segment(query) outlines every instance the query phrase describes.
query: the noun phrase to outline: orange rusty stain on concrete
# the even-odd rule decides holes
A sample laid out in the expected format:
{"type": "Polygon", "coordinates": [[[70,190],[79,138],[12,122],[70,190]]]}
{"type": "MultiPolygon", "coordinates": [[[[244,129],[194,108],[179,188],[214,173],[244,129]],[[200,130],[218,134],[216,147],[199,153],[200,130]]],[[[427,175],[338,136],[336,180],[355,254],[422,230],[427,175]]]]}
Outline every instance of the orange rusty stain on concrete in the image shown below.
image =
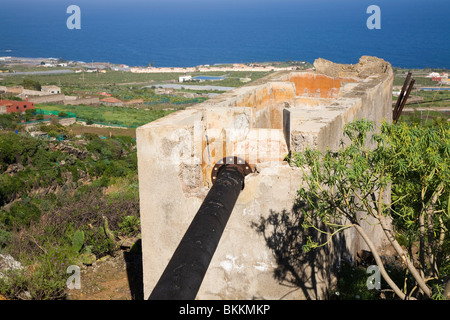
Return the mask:
{"type": "Polygon", "coordinates": [[[300,74],[295,74],[290,76],[289,81],[295,84],[296,92],[299,97],[300,96],[318,97],[325,98],[332,98],[336,97],[343,82],[355,82],[356,80],[348,78],[344,78],[338,77],[334,78],[319,74],[304,73],[300,74]]]}
{"type": "Polygon", "coordinates": [[[263,89],[256,92],[255,96],[256,96],[255,102],[256,104],[256,111],[262,110],[268,106],[271,100],[271,95],[268,87],[263,87],[263,89]]]}
{"type": "Polygon", "coordinates": [[[291,86],[281,85],[277,84],[273,84],[272,89],[272,99],[275,101],[283,101],[293,99],[295,96],[295,92],[293,87],[291,86]]]}
{"type": "MultiPolygon", "coordinates": [[[[238,97],[232,104],[233,107],[247,107],[252,108],[251,124],[252,130],[279,130],[283,129],[283,109],[286,108],[286,102],[294,106],[300,105],[314,107],[320,105],[324,99],[334,98],[338,97],[341,85],[346,82],[356,82],[356,80],[350,78],[336,77],[331,77],[324,75],[304,72],[300,73],[291,74],[289,78],[282,82],[276,82],[250,90],[246,93],[238,97]]],[[[235,147],[244,148],[246,153],[255,151],[255,148],[262,148],[268,150],[275,147],[275,142],[270,139],[263,141],[248,136],[249,141],[245,141],[243,146],[242,141],[227,141],[226,132],[222,132],[221,134],[209,137],[209,141],[205,141],[207,137],[203,136],[202,147],[203,156],[201,165],[203,176],[204,185],[211,183],[211,172],[215,163],[223,158],[232,154],[235,147]]],[[[283,139],[282,149],[274,152],[284,158],[285,141],[283,139]]],[[[245,156],[248,163],[253,166],[256,161],[245,156]]],[[[207,130],[216,126],[217,123],[207,123],[207,130]]],[[[266,161],[263,158],[257,157],[256,162],[266,161]]],[[[272,161],[282,161],[278,157],[269,160],[272,161]]]]}

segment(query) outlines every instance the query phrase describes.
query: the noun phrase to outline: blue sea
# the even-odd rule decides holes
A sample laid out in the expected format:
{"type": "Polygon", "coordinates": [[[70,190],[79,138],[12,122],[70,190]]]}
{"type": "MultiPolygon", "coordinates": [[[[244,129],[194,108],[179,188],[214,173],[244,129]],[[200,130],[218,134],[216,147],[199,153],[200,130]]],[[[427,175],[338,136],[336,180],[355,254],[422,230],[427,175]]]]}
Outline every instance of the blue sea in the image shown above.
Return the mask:
{"type": "Polygon", "coordinates": [[[298,60],[311,62],[320,57],[340,63],[357,63],[360,56],[365,55],[377,56],[390,62],[393,66],[409,68],[450,68],[450,0],[163,0],[69,0],[2,0],[0,7],[0,56],[35,57],[52,57],[78,61],[122,63],[132,66],[145,66],[152,62],[156,67],[179,66],[195,66],[205,64],[298,60]],[[71,14],[66,11],[71,4],[80,7],[80,29],[68,29],[66,23],[71,14]],[[380,29],[369,29],[366,24],[373,12],[366,13],[369,5],[377,5],[380,10],[380,29]]]}

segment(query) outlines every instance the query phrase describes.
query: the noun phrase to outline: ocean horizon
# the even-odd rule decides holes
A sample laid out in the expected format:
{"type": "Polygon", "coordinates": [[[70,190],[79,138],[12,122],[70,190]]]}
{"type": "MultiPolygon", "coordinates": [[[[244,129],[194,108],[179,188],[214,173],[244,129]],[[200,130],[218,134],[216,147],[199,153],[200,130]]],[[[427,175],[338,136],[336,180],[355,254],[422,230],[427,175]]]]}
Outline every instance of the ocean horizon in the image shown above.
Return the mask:
{"type": "Polygon", "coordinates": [[[362,55],[376,56],[390,62],[394,67],[413,68],[450,68],[450,48],[448,15],[450,11],[450,0],[373,0],[295,0],[218,0],[214,1],[200,0],[150,0],[108,1],[104,0],[88,1],[16,0],[1,5],[0,18],[0,56],[33,57],[52,57],[75,61],[121,63],[133,66],[145,66],[151,63],[157,67],[188,67],[207,64],[264,62],[271,61],[307,61],[312,63],[316,58],[324,58],[338,63],[355,64],[362,55]],[[68,29],[67,22],[71,14],[66,11],[70,5],[77,5],[80,9],[80,29],[68,29]],[[366,11],[371,4],[380,7],[380,29],[369,29],[366,22],[372,15],[366,11]]]}

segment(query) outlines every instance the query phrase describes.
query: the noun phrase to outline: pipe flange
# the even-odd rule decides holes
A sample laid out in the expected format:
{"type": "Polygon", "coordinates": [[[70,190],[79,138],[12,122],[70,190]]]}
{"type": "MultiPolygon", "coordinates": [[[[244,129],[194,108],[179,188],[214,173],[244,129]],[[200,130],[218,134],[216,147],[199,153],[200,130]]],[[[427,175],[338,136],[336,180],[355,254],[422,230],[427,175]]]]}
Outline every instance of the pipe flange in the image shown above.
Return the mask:
{"type": "Polygon", "coordinates": [[[214,183],[220,170],[223,166],[236,166],[241,172],[244,176],[248,175],[248,174],[252,173],[252,169],[250,165],[244,160],[238,157],[234,156],[229,156],[217,161],[212,170],[211,175],[211,180],[214,185],[214,183]]]}

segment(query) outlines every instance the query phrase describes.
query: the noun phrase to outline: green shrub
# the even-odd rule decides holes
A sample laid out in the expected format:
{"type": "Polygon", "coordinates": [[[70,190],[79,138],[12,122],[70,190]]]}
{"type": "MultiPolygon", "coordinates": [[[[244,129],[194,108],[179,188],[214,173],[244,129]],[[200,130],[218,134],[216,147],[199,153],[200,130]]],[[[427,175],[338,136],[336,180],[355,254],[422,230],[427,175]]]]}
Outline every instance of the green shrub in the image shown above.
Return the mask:
{"type": "Polygon", "coordinates": [[[119,232],[122,234],[127,236],[127,235],[131,236],[136,234],[140,229],[140,221],[139,217],[135,216],[123,216],[119,225],[119,232]]]}
{"type": "Polygon", "coordinates": [[[41,90],[41,84],[37,81],[28,78],[24,78],[26,79],[23,79],[22,86],[26,89],[34,90],[39,91],[41,90]]]}
{"type": "Polygon", "coordinates": [[[24,226],[29,226],[32,221],[37,221],[40,216],[40,210],[35,204],[31,203],[23,203],[22,201],[18,201],[13,204],[10,208],[9,212],[4,213],[6,217],[5,224],[7,227],[24,226]]]}
{"type": "Polygon", "coordinates": [[[11,238],[11,233],[7,231],[6,230],[5,226],[2,227],[2,223],[0,223],[0,249],[1,249],[7,246],[11,238]]]}
{"type": "Polygon", "coordinates": [[[86,237],[86,246],[91,247],[90,251],[99,258],[108,254],[112,254],[115,248],[115,244],[107,235],[103,227],[93,229],[89,229],[85,231],[86,237]]]}
{"type": "Polygon", "coordinates": [[[0,175],[0,206],[2,206],[7,203],[14,198],[14,196],[20,193],[25,187],[25,183],[23,180],[16,176],[12,176],[3,174],[4,175],[0,175]]]}
{"type": "Polygon", "coordinates": [[[29,299],[37,300],[50,300],[61,299],[65,297],[66,282],[68,277],[67,269],[70,265],[74,264],[75,260],[70,247],[66,247],[55,244],[50,244],[43,246],[44,253],[37,257],[31,257],[26,263],[26,267],[20,270],[11,270],[7,272],[5,277],[0,278],[0,293],[5,296],[11,299],[21,299],[26,291],[29,299]]]}

